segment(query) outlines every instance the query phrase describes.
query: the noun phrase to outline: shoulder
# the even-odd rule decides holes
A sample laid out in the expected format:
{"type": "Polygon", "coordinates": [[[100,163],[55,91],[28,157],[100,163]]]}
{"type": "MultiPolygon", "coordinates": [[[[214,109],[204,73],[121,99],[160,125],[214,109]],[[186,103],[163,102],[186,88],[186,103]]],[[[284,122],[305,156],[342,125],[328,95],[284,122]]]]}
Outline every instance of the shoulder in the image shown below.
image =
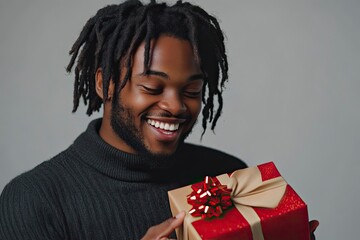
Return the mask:
{"type": "Polygon", "coordinates": [[[190,164],[201,172],[203,167],[207,171],[206,174],[211,175],[216,175],[228,172],[231,172],[238,169],[246,168],[247,166],[245,162],[238,158],[230,154],[226,153],[222,151],[207,147],[193,144],[184,143],[180,150],[180,154],[182,158],[188,160],[190,164]]]}
{"type": "Polygon", "coordinates": [[[240,159],[230,154],[224,152],[220,150],[215,149],[208,147],[199,145],[187,143],[185,143],[182,148],[186,153],[193,155],[197,155],[204,156],[212,158],[221,158],[229,160],[232,160],[241,161],[240,159]]]}
{"type": "Polygon", "coordinates": [[[47,185],[52,184],[56,184],[56,181],[60,181],[64,174],[65,170],[69,164],[66,155],[67,150],[66,150],[53,157],[50,159],[45,161],[34,167],[34,168],[19,175],[10,181],[6,187],[9,188],[17,188],[21,187],[24,188],[39,189],[43,189],[47,185]]]}
{"type": "Polygon", "coordinates": [[[36,201],[39,196],[46,196],[49,191],[60,182],[63,177],[64,168],[65,161],[66,163],[66,158],[64,157],[65,151],[48,160],[43,162],[38,165],[32,169],[19,175],[13,179],[6,185],[1,194],[0,203],[3,204],[6,198],[11,195],[16,200],[22,200],[21,198],[28,194],[27,198],[32,198],[32,201],[36,201]]]}
{"type": "Polygon", "coordinates": [[[50,200],[49,196],[58,194],[55,191],[65,184],[69,182],[72,176],[76,175],[76,169],[79,161],[74,161],[74,157],[69,156],[69,148],[64,151],[53,157],[52,158],[41,163],[32,169],[28,171],[21,174],[10,181],[5,187],[2,194],[1,193],[2,199],[8,193],[17,194],[21,194],[32,193],[29,197],[33,196],[35,201],[37,195],[42,196],[48,200],[50,200]]]}
{"type": "Polygon", "coordinates": [[[43,163],[31,170],[18,176],[6,185],[0,196],[0,239],[56,239],[58,231],[61,229],[58,217],[60,213],[54,205],[51,196],[51,191],[49,185],[55,184],[46,175],[42,169],[47,168],[47,163],[43,163]]]}

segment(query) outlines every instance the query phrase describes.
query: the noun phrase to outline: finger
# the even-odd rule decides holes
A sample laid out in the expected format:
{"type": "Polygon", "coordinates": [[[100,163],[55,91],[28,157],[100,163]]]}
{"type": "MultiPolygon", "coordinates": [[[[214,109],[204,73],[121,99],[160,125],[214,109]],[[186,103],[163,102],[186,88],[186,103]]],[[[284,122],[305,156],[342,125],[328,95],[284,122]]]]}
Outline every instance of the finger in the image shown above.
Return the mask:
{"type": "Polygon", "coordinates": [[[169,219],[162,223],[157,226],[159,226],[160,234],[160,240],[161,238],[161,237],[165,237],[165,239],[177,228],[183,223],[185,216],[185,211],[182,211],[179,213],[174,217],[169,219]]]}
{"type": "Polygon", "coordinates": [[[316,240],[315,234],[314,233],[316,229],[319,225],[319,221],[315,220],[313,220],[309,222],[310,235],[310,239],[312,240],[316,240]]]}
{"type": "Polygon", "coordinates": [[[313,220],[309,222],[310,232],[313,232],[311,233],[315,232],[315,231],[319,225],[319,221],[315,220],[313,220]]]}
{"type": "Polygon", "coordinates": [[[183,223],[185,215],[185,211],[181,211],[183,212],[178,213],[175,217],[167,219],[167,220],[159,224],[148,229],[148,230],[145,235],[142,239],[145,240],[145,239],[149,239],[153,240],[154,239],[163,240],[167,240],[169,235],[177,228],[183,223]]]}

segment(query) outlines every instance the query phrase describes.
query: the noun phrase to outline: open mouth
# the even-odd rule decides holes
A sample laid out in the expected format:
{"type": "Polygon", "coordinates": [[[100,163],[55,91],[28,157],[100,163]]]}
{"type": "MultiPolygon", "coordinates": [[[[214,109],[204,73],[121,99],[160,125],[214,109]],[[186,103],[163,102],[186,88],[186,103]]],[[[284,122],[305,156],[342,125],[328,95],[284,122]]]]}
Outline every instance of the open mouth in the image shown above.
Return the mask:
{"type": "Polygon", "coordinates": [[[166,131],[173,132],[179,129],[179,123],[169,123],[155,120],[149,119],[148,118],[147,123],[150,125],[158,129],[160,129],[166,131]]]}

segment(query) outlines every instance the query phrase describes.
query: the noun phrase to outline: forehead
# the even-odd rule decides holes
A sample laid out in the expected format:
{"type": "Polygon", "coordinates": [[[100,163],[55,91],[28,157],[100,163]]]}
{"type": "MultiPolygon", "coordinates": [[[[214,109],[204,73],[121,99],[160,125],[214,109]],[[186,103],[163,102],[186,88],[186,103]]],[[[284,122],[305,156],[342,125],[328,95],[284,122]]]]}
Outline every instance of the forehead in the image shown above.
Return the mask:
{"type": "MultiPolygon", "coordinates": [[[[167,72],[175,74],[180,73],[187,73],[191,74],[196,73],[200,73],[200,67],[198,63],[195,58],[192,47],[189,41],[170,36],[160,36],[160,37],[151,41],[151,50],[150,54],[151,58],[150,65],[150,69],[160,71],[167,72]]],[[[133,63],[133,70],[139,73],[144,71],[144,59],[145,43],[143,42],[138,48],[134,54],[133,63]]]]}

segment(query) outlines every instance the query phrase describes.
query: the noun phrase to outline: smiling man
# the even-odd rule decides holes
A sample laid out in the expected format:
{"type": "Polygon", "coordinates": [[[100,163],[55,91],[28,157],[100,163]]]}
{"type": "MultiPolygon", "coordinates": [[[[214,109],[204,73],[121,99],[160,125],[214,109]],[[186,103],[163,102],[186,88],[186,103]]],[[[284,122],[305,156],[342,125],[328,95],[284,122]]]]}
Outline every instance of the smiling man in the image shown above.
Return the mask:
{"type": "MultiPolygon", "coordinates": [[[[195,60],[192,47],[188,41],[166,34],[152,40],[151,49],[152,47],[151,63],[148,69],[144,69],[145,42],[139,46],[132,59],[131,79],[114,98],[115,105],[109,101],[105,102],[105,108],[104,117],[99,132],[101,137],[108,143],[117,148],[130,153],[147,154],[160,157],[173,154],[179,145],[190,132],[196,120],[201,109],[201,100],[204,78],[199,65],[195,60]]],[[[99,96],[103,96],[103,71],[98,68],[96,76],[96,89],[99,96]]],[[[109,90],[113,96],[114,84],[110,84],[109,90]]],[[[122,72],[126,72],[126,68],[122,68],[122,72]]]]}
{"type": "Polygon", "coordinates": [[[87,114],[103,109],[103,117],[92,121],[84,132],[65,151],[14,179],[4,189],[0,198],[0,240],[51,239],[164,239],[175,237],[174,230],[183,223],[184,212],[172,218],[167,195],[168,191],[194,182],[208,175],[212,176],[247,167],[242,161],[220,151],[184,142],[202,111],[202,126],[205,133],[208,124],[214,129],[223,109],[222,90],[227,77],[228,68],[223,35],[216,19],[197,6],[179,1],[171,6],[153,1],[146,5],[136,0],[130,0],[117,5],[110,5],[99,10],[96,15],[88,20],[70,52],[72,56],[67,71],[75,70],[74,95],[74,112],[82,99],[88,105],[87,114]]]}
{"type": "Polygon", "coordinates": [[[130,0],[117,5],[106,6],[98,11],[95,16],[88,20],[70,52],[72,56],[67,70],[71,71],[73,67],[75,72],[73,112],[77,110],[80,100],[85,100],[88,115],[103,108],[103,117],[90,122],[87,130],[78,137],[71,146],[60,154],[12,180],[3,190],[0,200],[0,239],[127,239],[165,239],[174,235],[174,230],[183,222],[184,212],[172,219],[167,195],[168,191],[200,180],[206,175],[216,175],[246,167],[242,161],[220,151],[184,142],[202,112],[202,126],[205,133],[208,124],[214,129],[222,109],[222,90],[227,77],[227,62],[223,35],[216,19],[197,6],[179,1],[171,6],[153,1],[145,5],[139,1],[130,0]]]}

